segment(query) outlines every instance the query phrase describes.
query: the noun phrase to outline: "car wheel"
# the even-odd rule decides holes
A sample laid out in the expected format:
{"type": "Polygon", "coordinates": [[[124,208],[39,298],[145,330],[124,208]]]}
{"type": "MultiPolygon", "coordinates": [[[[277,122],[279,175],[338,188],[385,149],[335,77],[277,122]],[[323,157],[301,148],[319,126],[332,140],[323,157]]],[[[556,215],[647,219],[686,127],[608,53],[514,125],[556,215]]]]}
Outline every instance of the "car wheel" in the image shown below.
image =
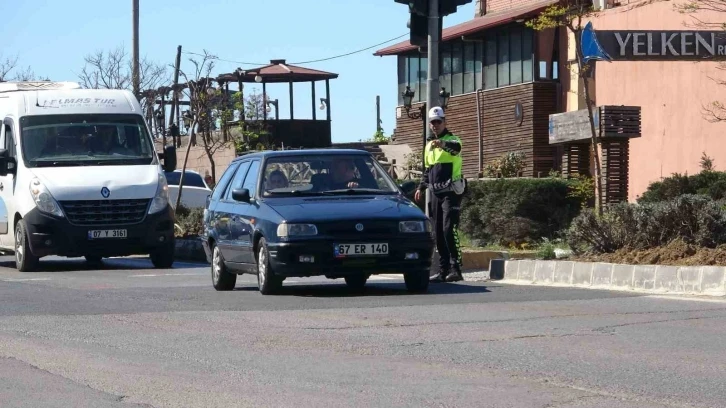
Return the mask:
{"type": "Polygon", "coordinates": [[[21,272],[27,272],[35,270],[39,262],[39,258],[33,255],[28,240],[28,235],[25,221],[21,219],[18,222],[15,227],[15,257],[17,270],[21,272]]]}
{"type": "Polygon", "coordinates": [[[369,276],[364,274],[357,274],[355,275],[345,276],[345,281],[348,287],[353,290],[358,291],[363,290],[365,286],[369,276]]]}
{"type": "Polygon", "coordinates": [[[423,293],[427,292],[429,284],[429,275],[428,270],[421,270],[417,271],[412,271],[404,273],[404,279],[406,287],[409,292],[416,293],[423,293]]]}
{"type": "Polygon", "coordinates": [[[172,241],[154,250],[150,255],[151,261],[155,268],[162,269],[166,269],[171,268],[174,262],[175,250],[175,243],[173,239],[172,241]]]}
{"type": "Polygon", "coordinates": [[[218,291],[226,291],[233,290],[236,283],[237,275],[229,272],[225,266],[223,257],[218,246],[214,245],[211,268],[213,287],[218,291]]]}
{"type": "Polygon", "coordinates": [[[265,239],[261,238],[259,242],[259,246],[257,259],[258,273],[257,272],[259,292],[265,295],[272,294],[282,286],[282,280],[275,276],[270,265],[269,258],[269,254],[265,239]]]}

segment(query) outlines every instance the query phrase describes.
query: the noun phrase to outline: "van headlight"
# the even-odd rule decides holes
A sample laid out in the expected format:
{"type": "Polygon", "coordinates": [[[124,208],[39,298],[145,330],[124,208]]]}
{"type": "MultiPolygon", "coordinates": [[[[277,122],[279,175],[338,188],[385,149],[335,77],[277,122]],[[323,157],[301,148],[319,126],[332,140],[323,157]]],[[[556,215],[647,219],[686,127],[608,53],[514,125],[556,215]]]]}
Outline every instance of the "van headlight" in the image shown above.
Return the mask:
{"type": "Polygon", "coordinates": [[[401,221],[399,224],[399,231],[403,233],[422,233],[431,231],[431,226],[429,220],[425,221],[401,221]]]}
{"type": "Polygon", "coordinates": [[[277,229],[277,235],[280,237],[305,236],[312,236],[317,235],[318,232],[316,226],[313,224],[288,224],[280,224],[277,229]]]}
{"type": "Polygon", "coordinates": [[[149,208],[148,213],[153,214],[161,211],[165,209],[169,202],[168,184],[166,178],[164,174],[159,173],[157,190],[149,208]]]}
{"type": "Polygon", "coordinates": [[[29,186],[31,195],[37,207],[41,212],[58,217],[65,217],[59,205],[50,192],[38,178],[33,178],[31,181],[29,186]]]}

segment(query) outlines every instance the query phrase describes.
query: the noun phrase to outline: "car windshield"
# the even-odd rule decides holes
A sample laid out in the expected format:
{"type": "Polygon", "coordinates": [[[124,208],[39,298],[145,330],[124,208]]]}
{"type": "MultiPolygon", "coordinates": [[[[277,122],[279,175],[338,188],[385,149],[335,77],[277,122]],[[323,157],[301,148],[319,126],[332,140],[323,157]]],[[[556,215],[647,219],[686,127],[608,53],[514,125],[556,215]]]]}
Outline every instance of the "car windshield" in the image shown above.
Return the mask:
{"type": "Polygon", "coordinates": [[[155,163],[155,153],[149,138],[143,118],[139,115],[111,114],[79,114],[67,115],[28,116],[21,119],[21,134],[20,141],[23,154],[28,167],[60,167],[80,165],[114,165],[129,164],[146,165],[155,163]]]}
{"type": "Polygon", "coordinates": [[[298,156],[283,156],[269,158],[266,162],[263,174],[262,187],[263,196],[324,195],[388,194],[395,194],[399,192],[396,185],[380,164],[370,156],[355,154],[302,154],[298,156]]]}

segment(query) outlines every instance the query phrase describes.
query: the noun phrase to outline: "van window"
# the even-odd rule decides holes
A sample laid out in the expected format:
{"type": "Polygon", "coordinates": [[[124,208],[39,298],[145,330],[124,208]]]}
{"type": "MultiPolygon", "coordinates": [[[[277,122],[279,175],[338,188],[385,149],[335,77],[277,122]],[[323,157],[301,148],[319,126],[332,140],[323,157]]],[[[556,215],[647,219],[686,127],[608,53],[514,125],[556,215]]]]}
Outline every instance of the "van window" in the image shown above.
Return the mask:
{"type": "Polygon", "coordinates": [[[130,114],[75,114],[71,115],[48,115],[23,117],[20,121],[20,129],[22,136],[20,143],[26,165],[30,167],[55,167],[101,165],[147,165],[156,163],[156,156],[142,116],[130,114]]]}
{"type": "Polygon", "coordinates": [[[9,157],[16,157],[16,151],[13,132],[12,130],[12,126],[5,124],[5,134],[4,147],[8,152],[9,157]]]}

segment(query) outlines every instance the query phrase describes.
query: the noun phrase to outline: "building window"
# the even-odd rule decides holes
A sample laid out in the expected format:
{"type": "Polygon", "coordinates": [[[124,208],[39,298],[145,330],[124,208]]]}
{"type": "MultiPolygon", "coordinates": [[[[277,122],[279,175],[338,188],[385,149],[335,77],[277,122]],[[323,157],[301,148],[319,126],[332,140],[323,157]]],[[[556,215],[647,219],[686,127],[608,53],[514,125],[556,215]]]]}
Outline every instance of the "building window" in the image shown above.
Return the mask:
{"type": "MultiPolygon", "coordinates": [[[[440,87],[444,87],[452,96],[474,92],[478,89],[488,89],[534,81],[534,32],[530,29],[519,26],[512,26],[486,32],[483,38],[464,41],[459,40],[440,43],[440,87]]],[[[399,86],[398,99],[399,106],[403,104],[402,94],[408,85],[415,93],[413,103],[426,101],[428,69],[426,54],[412,53],[399,56],[398,67],[399,86]]]]}

